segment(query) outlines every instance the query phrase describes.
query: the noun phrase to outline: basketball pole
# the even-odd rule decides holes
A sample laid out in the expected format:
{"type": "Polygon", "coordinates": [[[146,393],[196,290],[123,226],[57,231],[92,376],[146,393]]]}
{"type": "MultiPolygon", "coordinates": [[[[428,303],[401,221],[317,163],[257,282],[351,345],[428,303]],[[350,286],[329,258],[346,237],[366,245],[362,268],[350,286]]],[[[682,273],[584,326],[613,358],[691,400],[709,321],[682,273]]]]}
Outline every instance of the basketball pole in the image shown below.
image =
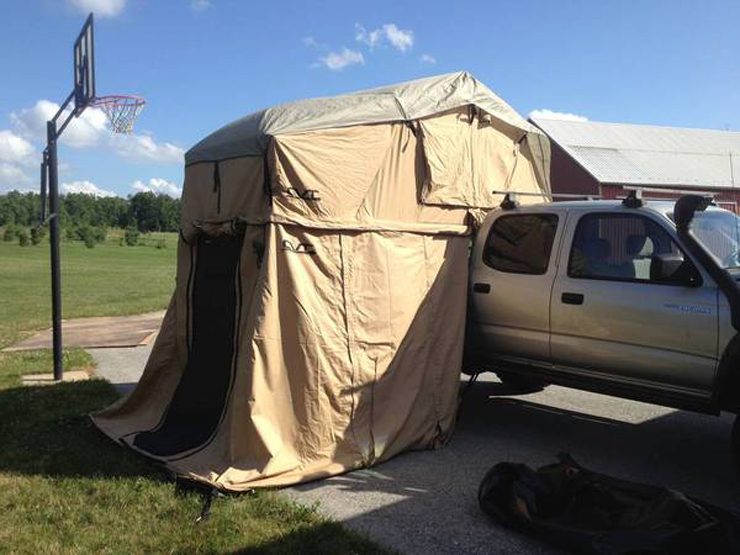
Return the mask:
{"type": "Polygon", "coordinates": [[[40,225],[45,225],[48,221],[50,230],[50,246],[53,340],[53,381],[60,382],[63,378],[62,307],[60,260],[60,222],[58,164],[58,141],[67,126],[73,118],[81,116],[88,104],[95,101],[93,14],[90,13],[74,45],[73,51],[74,71],[74,87],[51,120],[47,121],[47,145],[44,151],[40,171],[40,225]],[[47,188],[48,192],[49,216],[46,215],[47,188]],[[64,121],[57,126],[61,116],[64,121]],[[68,108],[74,99],[74,107],[68,108]]]}
{"type": "Polygon", "coordinates": [[[57,147],[58,139],[73,117],[78,116],[85,108],[71,111],[60,128],[57,130],[57,121],[75,96],[75,90],[67,98],[53,118],[47,122],[47,146],[43,154],[42,173],[42,184],[45,176],[48,184],[50,243],[51,277],[52,309],[53,371],[53,377],[55,381],[63,381],[63,362],[61,284],[60,261],[60,227],[57,147]]]}
{"type": "Polygon", "coordinates": [[[52,120],[47,123],[48,175],[49,192],[50,230],[51,289],[52,296],[53,350],[53,372],[55,381],[61,381],[63,377],[63,370],[61,316],[61,295],[59,217],[58,172],[56,122],[52,120]]]}

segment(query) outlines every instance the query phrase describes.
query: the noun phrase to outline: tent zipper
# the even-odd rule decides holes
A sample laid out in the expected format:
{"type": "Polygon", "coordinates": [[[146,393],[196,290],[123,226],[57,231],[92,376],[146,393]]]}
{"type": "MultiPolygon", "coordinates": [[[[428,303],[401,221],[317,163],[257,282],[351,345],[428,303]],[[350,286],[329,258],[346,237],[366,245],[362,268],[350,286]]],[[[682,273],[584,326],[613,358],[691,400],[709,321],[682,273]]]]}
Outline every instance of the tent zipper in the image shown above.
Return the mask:
{"type": "MultiPolygon", "coordinates": [[[[266,196],[272,201],[272,189],[270,181],[270,175],[269,160],[267,150],[263,158],[263,189],[266,196]]],[[[269,148],[269,142],[268,144],[268,150],[269,148]]]]}
{"type": "Polygon", "coordinates": [[[219,163],[215,161],[214,168],[214,174],[213,179],[214,183],[213,188],[213,192],[217,194],[217,214],[220,214],[221,208],[221,184],[219,168],[219,163]]]}

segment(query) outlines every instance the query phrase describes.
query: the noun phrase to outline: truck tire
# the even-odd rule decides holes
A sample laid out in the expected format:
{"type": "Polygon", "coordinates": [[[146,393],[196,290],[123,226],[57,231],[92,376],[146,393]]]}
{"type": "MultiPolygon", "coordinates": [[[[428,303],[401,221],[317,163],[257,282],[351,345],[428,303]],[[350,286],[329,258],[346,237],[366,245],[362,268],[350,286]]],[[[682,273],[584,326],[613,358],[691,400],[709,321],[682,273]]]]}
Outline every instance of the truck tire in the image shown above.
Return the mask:
{"type": "Polygon", "coordinates": [[[736,415],[731,436],[731,446],[734,465],[738,476],[740,476],[740,415],[736,415]]]}
{"type": "Polygon", "coordinates": [[[737,370],[740,369],[740,332],[734,336],[725,349],[720,362],[718,373],[714,387],[718,399],[719,409],[735,413],[740,415],[740,372],[737,370]]]}
{"type": "Polygon", "coordinates": [[[496,375],[503,384],[517,393],[531,393],[541,391],[548,385],[541,381],[531,378],[507,372],[496,372],[496,375]]]}

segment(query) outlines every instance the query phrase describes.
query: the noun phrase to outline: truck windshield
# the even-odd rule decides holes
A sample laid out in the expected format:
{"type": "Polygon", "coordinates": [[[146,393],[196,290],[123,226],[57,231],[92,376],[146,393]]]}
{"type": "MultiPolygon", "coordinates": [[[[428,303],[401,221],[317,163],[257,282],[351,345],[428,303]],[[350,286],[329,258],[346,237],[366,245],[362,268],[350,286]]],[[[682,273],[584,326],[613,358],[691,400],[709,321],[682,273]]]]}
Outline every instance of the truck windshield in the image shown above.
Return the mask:
{"type": "Polygon", "coordinates": [[[726,210],[708,210],[703,212],[696,212],[690,226],[691,233],[700,243],[716,257],[724,269],[740,268],[740,219],[733,213],[726,210]]]}

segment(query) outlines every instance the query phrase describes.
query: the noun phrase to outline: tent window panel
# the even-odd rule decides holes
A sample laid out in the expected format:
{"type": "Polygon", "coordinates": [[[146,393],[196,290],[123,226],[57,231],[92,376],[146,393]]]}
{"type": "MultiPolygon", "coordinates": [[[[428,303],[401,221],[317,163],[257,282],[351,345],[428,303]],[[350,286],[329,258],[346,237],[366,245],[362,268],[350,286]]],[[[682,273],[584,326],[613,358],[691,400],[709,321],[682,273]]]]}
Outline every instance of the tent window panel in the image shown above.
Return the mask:
{"type": "Polygon", "coordinates": [[[518,143],[522,138],[522,132],[500,122],[480,122],[473,132],[474,150],[474,188],[476,205],[490,208],[497,205],[492,190],[538,191],[538,186],[535,180],[529,179],[514,185],[514,175],[519,168],[520,163],[524,168],[527,162],[522,159],[521,148],[518,143]]]}
{"type": "Polygon", "coordinates": [[[488,236],[484,249],[483,259],[486,264],[499,271],[513,273],[541,275],[547,271],[554,239],[558,223],[558,216],[550,214],[538,214],[534,215],[520,215],[502,216],[495,221],[488,236]]]}
{"type": "Polygon", "coordinates": [[[473,125],[470,120],[468,107],[442,115],[418,121],[422,132],[422,143],[427,169],[426,193],[423,200],[428,204],[463,206],[472,205],[471,187],[473,183],[472,141],[471,137],[473,125]]]}

